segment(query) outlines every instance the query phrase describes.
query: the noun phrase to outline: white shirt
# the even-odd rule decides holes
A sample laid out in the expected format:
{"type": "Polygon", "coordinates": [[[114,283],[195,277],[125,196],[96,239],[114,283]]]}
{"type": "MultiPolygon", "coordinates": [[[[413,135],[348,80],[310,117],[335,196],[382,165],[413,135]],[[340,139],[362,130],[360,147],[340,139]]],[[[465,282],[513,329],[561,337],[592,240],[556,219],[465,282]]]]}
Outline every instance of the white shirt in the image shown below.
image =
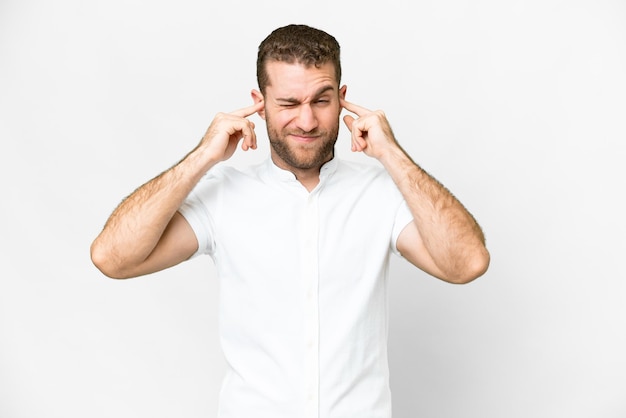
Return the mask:
{"type": "Polygon", "coordinates": [[[292,173],[276,167],[270,160],[242,171],[223,165],[216,166],[205,175],[180,209],[197,235],[200,253],[210,254],[216,264],[220,285],[219,327],[222,347],[228,367],[220,395],[219,418],[328,418],[332,417],[389,418],[391,414],[387,350],[388,313],[387,304],[387,275],[390,252],[397,252],[395,242],[401,230],[413,219],[396,186],[382,167],[340,161],[335,158],[321,168],[319,185],[310,193],[297,181],[292,173]]]}

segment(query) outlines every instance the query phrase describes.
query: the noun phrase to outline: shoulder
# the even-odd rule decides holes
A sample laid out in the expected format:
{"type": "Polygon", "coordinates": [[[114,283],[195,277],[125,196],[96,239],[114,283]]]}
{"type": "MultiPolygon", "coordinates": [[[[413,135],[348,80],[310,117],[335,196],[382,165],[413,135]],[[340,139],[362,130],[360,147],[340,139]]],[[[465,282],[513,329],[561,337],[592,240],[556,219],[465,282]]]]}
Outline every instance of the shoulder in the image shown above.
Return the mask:
{"type": "Polygon", "coordinates": [[[217,199],[229,190],[234,189],[240,191],[246,189],[247,185],[254,182],[254,174],[246,172],[247,170],[228,165],[223,163],[219,163],[206,172],[196,185],[190,194],[189,198],[196,198],[206,203],[217,199]]]}
{"type": "Polygon", "coordinates": [[[222,162],[213,167],[202,177],[201,182],[215,182],[219,183],[228,182],[250,180],[260,177],[263,166],[262,164],[253,165],[243,168],[236,167],[222,162]]]}
{"type": "Polygon", "coordinates": [[[381,164],[375,161],[369,162],[359,162],[348,160],[339,160],[337,165],[336,176],[339,180],[370,184],[374,183],[389,184],[393,183],[391,177],[381,164]]]}
{"type": "Polygon", "coordinates": [[[186,199],[186,205],[198,205],[205,208],[214,216],[219,216],[221,209],[225,204],[228,207],[233,207],[239,205],[244,205],[251,200],[260,199],[266,194],[267,188],[261,179],[262,171],[259,167],[252,166],[241,168],[222,163],[219,163],[206,172],[190,193],[186,199]]]}
{"type": "Polygon", "coordinates": [[[339,160],[336,169],[327,181],[325,189],[327,193],[338,194],[342,199],[365,200],[376,202],[376,204],[384,204],[396,205],[401,199],[401,195],[392,178],[382,165],[368,162],[359,162],[339,160]]]}

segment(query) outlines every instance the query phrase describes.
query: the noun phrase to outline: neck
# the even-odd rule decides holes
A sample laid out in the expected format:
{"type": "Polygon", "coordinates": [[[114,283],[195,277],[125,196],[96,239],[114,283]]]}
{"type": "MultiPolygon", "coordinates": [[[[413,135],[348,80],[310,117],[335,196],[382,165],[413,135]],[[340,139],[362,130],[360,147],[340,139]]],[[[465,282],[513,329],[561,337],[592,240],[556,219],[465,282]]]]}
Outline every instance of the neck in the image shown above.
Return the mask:
{"type": "Polygon", "coordinates": [[[295,172],[293,172],[299,182],[306,188],[309,193],[318,185],[320,180],[319,177],[319,170],[318,168],[317,173],[313,174],[309,174],[301,175],[295,172]]]}
{"type": "Polygon", "coordinates": [[[320,171],[322,166],[333,158],[333,154],[330,155],[323,163],[318,166],[307,168],[301,168],[295,167],[287,163],[274,153],[272,152],[271,156],[272,160],[276,166],[282,169],[293,173],[297,180],[310,192],[319,184],[320,178],[320,171]]]}

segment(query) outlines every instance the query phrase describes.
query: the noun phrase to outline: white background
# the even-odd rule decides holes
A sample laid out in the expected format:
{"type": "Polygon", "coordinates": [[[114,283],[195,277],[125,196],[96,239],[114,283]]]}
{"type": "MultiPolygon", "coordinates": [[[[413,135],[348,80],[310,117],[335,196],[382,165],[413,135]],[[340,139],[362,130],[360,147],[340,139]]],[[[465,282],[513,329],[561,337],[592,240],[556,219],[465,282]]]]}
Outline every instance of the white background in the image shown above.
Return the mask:
{"type": "MultiPolygon", "coordinates": [[[[136,187],[179,160],[196,145],[215,113],[248,106],[254,81],[257,44],[274,28],[289,23],[307,23],[329,31],[341,41],[348,100],[369,108],[384,108],[399,140],[416,161],[453,191],[483,225],[492,257],[490,271],[469,286],[455,286],[432,279],[394,257],[390,287],[390,356],[395,418],[555,418],[623,418],[626,414],[626,289],[624,267],[625,236],[626,46],[626,2],[605,0],[449,1],[267,1],[0,0],[0,418],[213,417],[224,366],[216,329],[217,280],[209,257],[196,259],[168,271],[129,281],[106,280],[90,263],[88,247],[115,206],[136,187]]],[[[234,156],[236,165],[258,160],[267,153],[264,125],[255,115],[262,149],[234,156]]],[[[337,151],[348,158],[368,158],[350,154],[345,128],[341,130],[337,151]]]]}

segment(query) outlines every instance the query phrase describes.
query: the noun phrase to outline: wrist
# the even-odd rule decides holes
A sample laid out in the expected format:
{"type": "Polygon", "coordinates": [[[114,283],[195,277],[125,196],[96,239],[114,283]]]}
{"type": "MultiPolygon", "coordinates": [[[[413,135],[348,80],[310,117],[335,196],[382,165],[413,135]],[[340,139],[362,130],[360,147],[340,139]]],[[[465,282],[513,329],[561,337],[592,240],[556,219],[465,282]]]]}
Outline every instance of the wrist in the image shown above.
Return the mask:
{"type": "Polygon", "coordinates": [[[181,162],[187,172],[197,173],[198,178],[202,177],[208,170],[221,161],[221,159],[207,147],[200,145],[188,153],[181,162]]]}
{"type": "Polygon", "coordinates": [[[390,172],[395,169],[402,167],[408,164],[414,165],[413,161],[399,145],[400,144],[395,143],[394,145],[387,148],[384,152],[379,155],[378,159],[381,164],[390,172]]]}

